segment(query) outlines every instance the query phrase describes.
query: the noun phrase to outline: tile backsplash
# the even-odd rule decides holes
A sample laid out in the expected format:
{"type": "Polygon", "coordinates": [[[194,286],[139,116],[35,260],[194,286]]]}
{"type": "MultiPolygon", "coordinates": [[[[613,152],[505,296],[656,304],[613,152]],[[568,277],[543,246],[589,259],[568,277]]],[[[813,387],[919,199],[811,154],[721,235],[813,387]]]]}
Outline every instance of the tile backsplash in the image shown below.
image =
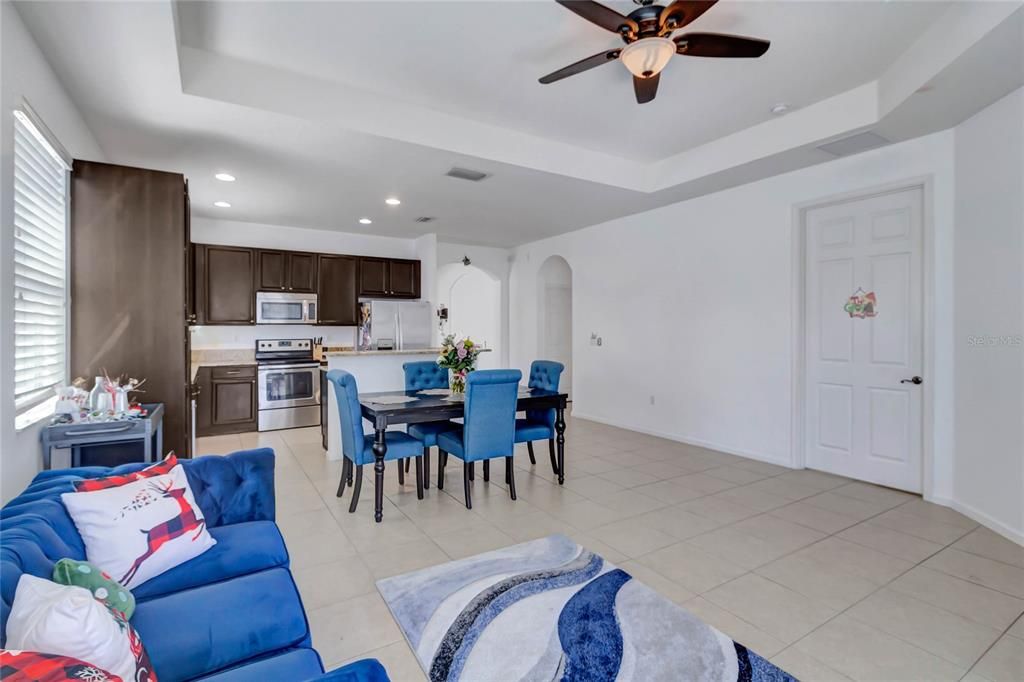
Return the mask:
{"type": "Polygon", "coordinates": [[[251,351],[255,348],[255,342],[259,339],[297,339],[323,337],[325,346],[353,346],[355,339],[356,327],[336,327],[305,325],[254,325],[250,326],[191,326],[191,346],[193,350],[210,349],[245,349],[251,351]]]}

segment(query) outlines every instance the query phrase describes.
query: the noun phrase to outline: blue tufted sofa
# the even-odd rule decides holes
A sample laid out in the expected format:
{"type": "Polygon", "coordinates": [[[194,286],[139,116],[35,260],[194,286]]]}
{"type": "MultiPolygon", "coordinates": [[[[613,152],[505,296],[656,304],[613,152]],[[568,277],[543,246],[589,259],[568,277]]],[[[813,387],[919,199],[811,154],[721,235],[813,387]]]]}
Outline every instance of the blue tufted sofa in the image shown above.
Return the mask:
{"type": "MultiPolygon", "coordinates": [[[[132,589],[138,603],[131,622],[140,635],[161,682],[200,680],[211,682],[276,681],[388,682],[381,663],[369,658],[324,675],[320,657],[311,646],[310,631],[300,597],[288,567],[289,559],[286,546],[274,519],[274,452],[267,448],[180,461],[216,544],[203,554],[132,589]]],[[[49,579],[55,562],[63,557],[85,559],[84,545],[59,496],[70,491],[75,480],[127,473],[144,467],[139,463],[114,468],[92,467],[48,471],[38,474],[26,490],[0,510],[0,644],[6,643],[6,627],[18,580],[24,572],[49,579]]]]}

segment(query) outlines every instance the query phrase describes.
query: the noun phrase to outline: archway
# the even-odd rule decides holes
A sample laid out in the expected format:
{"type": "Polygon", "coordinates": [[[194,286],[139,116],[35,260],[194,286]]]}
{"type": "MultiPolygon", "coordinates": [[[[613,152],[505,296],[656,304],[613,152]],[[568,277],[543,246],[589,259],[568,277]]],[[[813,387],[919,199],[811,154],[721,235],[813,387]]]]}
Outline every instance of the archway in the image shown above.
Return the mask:
{"type": "Polygon", "coordinates": [[[442,300],[438,302],[448,307],[448,320],[442,329],[442,334],[454,334],[459,337],[468,337],[492,350],[481,355],[477,367],[483,369],[493,368],[501,366],[501,281],[474,265],[450,264],[438,269],[438,290],[442,300]]]}
{"type": "Polygon", "coordinates": [[[560,388],[572,396],[573,378],[572,347],[572,271],[567,261],[560,256],[551,256],[541,266],[538,273],[538,337],[537,350],[539,358],[561,362],[566,367],[561,379],[560,388]]]}

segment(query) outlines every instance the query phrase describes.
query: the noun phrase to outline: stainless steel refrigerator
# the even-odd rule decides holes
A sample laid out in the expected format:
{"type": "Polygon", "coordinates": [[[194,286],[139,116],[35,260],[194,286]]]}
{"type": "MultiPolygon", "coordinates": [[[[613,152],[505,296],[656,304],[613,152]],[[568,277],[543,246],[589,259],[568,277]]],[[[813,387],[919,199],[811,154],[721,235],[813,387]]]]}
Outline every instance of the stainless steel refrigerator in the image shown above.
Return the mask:
{"type": "Polygon", "coordinates": [[[405,301],[370,300],[362,303],[364,324],[360,334],[361,348],[379,349],[388,348],[399,350],[410,350],[428,348],[432,346],[432,308],[430,302],[422,300],[405,301]]]}

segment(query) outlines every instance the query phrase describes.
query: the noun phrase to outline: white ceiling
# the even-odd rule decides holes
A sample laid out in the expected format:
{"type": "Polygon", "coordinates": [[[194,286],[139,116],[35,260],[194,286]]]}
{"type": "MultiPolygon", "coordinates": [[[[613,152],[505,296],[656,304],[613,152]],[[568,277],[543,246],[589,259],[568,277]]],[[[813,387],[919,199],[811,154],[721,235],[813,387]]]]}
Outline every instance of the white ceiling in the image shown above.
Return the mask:
{"type": "MultiPolygon", "coordinates": [[[[195,213],[230,219],[402,236],[436,232],[443,239],[508,247],[830,158],[813,147],[824,140],[898,119],[889,136],[901,140],[957,121],[942,102],[956,102],[955,117],[967,116],[1023,80],[1019,39],[1004,29],[1000,42],[988,38],[1016,9],[1011,3],[791,2],[721,3],[692,25],[692,30],[732,32],[771,39],[773,48],[760,60],[673,59],[662,79],[658,98],[651,105],[636,105],[626,69],[615,63],[546,87],[535,82],[539,76],[615,44],[616,39],[552,2],[429,2],[252,3],[248,2],[76,2],[18,3],[20,13],[74,98],[110,161],[180,171],[189,176],[195,213]],[[443,177],[453,164],[494,174],[478,185],[443,177]],[[898,115],[922,106],[916,89],[931,82],[929,117],[898,115]],[[799,110],[771,121],[768,108],[783,100],[799,110]],[[224,169],[239,177],[233,184],[218,183],[211,175],[224,169]],[[395,193],[403,205],[388,209],[382,200],[395,193]],[[422,214],[438,218],[424,226],[412,221],[422,214]],[[231,210],[211,207],[218,198],[232,202],[231,210]],[[355,222],[365,214],[375,219],[370,227],[355,222]]],[[[613,2],[626,12],[632,3],[613,2]]]]}
{"type": "MultiPolygon", "coordinates": [[[[587,56],[621,45],[621,40],[552,2],[300,2],[296,3],[190,2],[179,5],[181,42],[191,47],[373,91],[407,102],[611,154],[646,161],[663,158],[769,119],[771,107],[780,101],[803,107],[874,79],[947,5],[927,2],[727,2],[713,8],[686,29],[763,37],[773,42],[767,54],[756,61],[675,57],[662,76],[658,98],[648,106],[636,105],[629,72],[620,64],[609,64],[552,85],[540,86],[538,77],[587,56]]],[[[612,4],[625,13],[636,7],[631,1],[612,4]]]]}

